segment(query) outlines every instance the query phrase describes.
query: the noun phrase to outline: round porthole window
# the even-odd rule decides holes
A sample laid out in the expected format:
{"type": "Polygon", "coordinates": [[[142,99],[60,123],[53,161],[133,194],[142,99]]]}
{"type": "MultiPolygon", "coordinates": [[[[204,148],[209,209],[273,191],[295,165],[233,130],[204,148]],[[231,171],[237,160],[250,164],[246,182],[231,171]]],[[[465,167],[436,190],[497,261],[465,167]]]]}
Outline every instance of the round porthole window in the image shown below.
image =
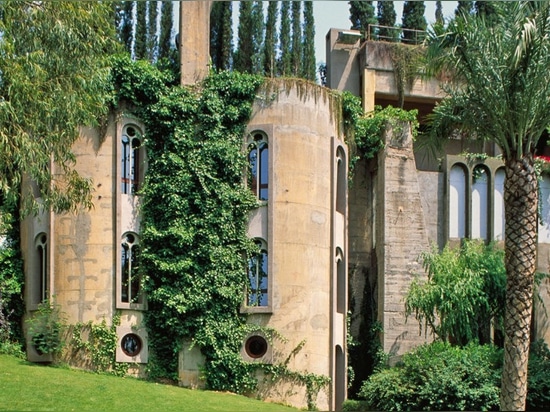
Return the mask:
{"type": "Polygon", "coordinates": [[[131,333],[124,336],[121,341],[121,348],[125,355],[132,357],[137,356],[141,352],[142,346],[142,341],[140,337],[135,334],[131,333]]]}
{"type": "Polygon", "coordinates": [[[265,355],[268,349],[268,342],[263,336],[255,335],[248,338],[245,343],[245,350],[247,355],[251,358],[256,359],[260,358],[265,355]]]}

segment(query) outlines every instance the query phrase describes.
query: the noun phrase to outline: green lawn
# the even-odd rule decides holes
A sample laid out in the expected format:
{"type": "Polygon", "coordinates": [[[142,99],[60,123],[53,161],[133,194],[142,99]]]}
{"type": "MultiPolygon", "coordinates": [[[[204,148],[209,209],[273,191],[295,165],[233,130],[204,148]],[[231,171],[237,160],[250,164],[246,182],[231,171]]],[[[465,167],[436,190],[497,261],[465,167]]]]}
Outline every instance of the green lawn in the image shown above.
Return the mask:
{"type": "Polygon", "coordinates": [[[179,387],[152,383],[132,378],[120,378],[108,375],[95,374],[82,371],[38,365],[7,355],[0,355],[0,410],[19,411],[80,411],[84,410],[103,411],[237,411],[296,411],[296,409],[263,402],[237,395],[205,391],[183,389],[179,387]]]}

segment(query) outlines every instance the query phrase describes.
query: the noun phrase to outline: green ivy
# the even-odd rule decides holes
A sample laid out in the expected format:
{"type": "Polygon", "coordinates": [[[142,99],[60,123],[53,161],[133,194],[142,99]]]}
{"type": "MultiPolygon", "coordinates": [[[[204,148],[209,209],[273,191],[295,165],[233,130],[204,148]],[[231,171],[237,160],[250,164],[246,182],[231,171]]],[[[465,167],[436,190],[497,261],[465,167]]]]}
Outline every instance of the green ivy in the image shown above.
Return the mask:
{"type": "Polygon", "coordinates": [[[345,91],[342,94],[342,108],[346,141],[355,153],[350,160],[350,169],[353,170],[355,163],[361,159],[371,159],[384,147],[383,134],[388,124],[394,128],[402,127],[402,122],[407,122],[411,125],[413,137],[416,137],[419,124],[417,119],[418,113],[417,109],[408,111],[390,106],[383,108],[380,106],[376,106],[374,111],[366,114],[364,112],[359,98],[349,92],[345,91]]]}
{"type": "Polygon", "coordinates": [[[247,280],[244,269],[245,257],[254,247],[246,234],[248,214],[257,204],[255,198],[243,185],[243,172],[246,167],[246,154],[242,151],[243,138],[257,89],[263,82],[263,78],[236,73],[223,72],[209,77],[197,88],[151,86],[148,81],[156,82],[160,77],[148,68],[140,74],[141,68],[125,63],[118,65],[116,77],[122,85],[127,83],[124,76],[129,75],[137,89],[127,94],[126,87],[116,86],[136,108],[146,127],[146,144],[148,159],[148,172],[142,195],[142,257],[143,285],[148,301],[146,316],[151,351],[150,376],[176,378],[178,353],[185,338],[191,339],[201,350],[206,359],[204,369],[207,386],[212,389],[244,392],[254,389],[256,382],[251,373],[251,366],[240,358],[240,345],[246,333],[246,317],[239,312],[247,280]]]}
{"type": "Polygon", "coordinates": [[[116,331],[116,327],[120,324],[120,315],[118,314],[113,317],[113,323],[109,326],[104,318],[101,323],[95,324],[91,321],[87,323],[78,323],[73,327],[72,341],[76,349],[85,351],[93,369],[98,372],[108,372],[116,376],[125,376],[129,368],[129,364],[116,362],[116,353],[118,338],[116,331]]]}

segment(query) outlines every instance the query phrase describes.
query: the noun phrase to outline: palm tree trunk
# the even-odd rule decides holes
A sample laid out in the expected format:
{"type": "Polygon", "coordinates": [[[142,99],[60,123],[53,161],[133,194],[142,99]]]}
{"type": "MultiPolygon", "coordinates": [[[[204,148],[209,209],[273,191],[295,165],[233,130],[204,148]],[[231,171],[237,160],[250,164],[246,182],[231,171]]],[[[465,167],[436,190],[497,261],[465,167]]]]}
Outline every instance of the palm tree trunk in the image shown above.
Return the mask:
{"type": "Polygon", "coordinates": [[[527,387],[527,372],[530,338],[530,327],[532,310],[534,277],[536,266],[538,222],[538,185],[533,158],[530,154],[519,160],[513,159],[505,160],[506,177],[504,197],[506,225],[505,230],[505,261],[507,276],[505,319],[504,363],[501,386],[500,409],[508,411],[525,410],[527,387]]]}

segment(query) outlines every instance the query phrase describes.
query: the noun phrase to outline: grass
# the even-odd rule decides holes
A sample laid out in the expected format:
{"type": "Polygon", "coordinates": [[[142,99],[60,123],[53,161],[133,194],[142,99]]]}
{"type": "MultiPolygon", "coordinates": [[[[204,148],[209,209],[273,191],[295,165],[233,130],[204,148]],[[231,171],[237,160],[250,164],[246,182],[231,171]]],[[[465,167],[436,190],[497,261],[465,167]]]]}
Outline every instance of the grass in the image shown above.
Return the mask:
{"type": "Polygon", "coordinates": [[[19,411],[124,411],[237,411],[241,412],[250,411],[297,411],[295,409],[275,404],[271,404],[233,394],[184,389],[174,386],[158,384],[132,378],[119,378],[111,375],[97,374],[72,369],[51,367],[35,364],[7,355],[0,355],[0,410],[19,411]]]}

